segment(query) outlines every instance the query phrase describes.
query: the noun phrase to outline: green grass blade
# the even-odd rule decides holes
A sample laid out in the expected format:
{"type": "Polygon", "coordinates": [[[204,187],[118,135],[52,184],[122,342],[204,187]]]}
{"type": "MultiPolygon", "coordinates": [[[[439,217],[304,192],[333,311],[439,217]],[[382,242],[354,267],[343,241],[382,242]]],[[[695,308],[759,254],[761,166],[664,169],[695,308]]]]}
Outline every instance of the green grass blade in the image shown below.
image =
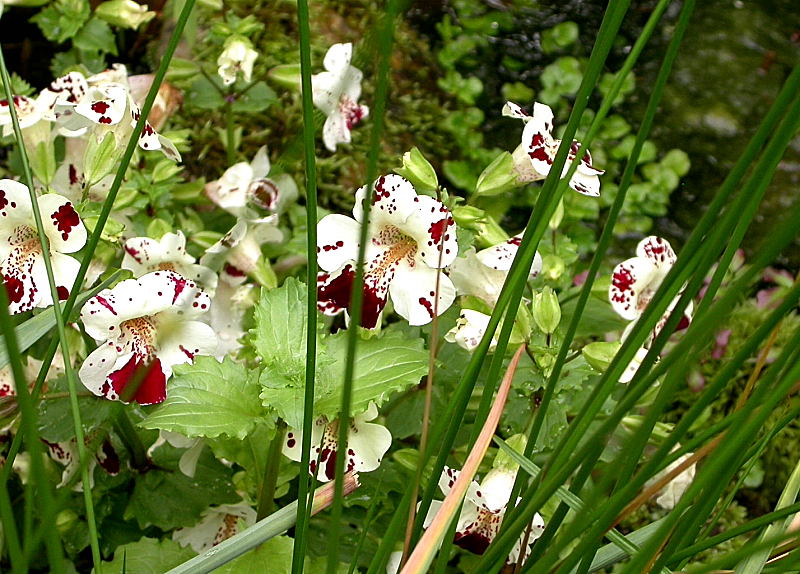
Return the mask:
{"type": "Polygon", "coordinates": [[[292,574],[298,574],[303,571],[310,515],[311,499],[310,476],[306,470],[310,465],[311,438],[312,434],[316,365],[317,301],[316,281],[317,273],[317,259],[316,255],[317,241],[317,194],[314,113],[311,82],[310,37],[308,0],[297,0],[297,11],[299,30],[299,46],[301,70],[303,125],[303,144],[305,164],[307,209],[306,214],[307,244],[307,327],[304,402],[304,413],[302,439],[301,470],[298,481],[298,503],[296,507],[296,527],[292,559],[292,574]]]}

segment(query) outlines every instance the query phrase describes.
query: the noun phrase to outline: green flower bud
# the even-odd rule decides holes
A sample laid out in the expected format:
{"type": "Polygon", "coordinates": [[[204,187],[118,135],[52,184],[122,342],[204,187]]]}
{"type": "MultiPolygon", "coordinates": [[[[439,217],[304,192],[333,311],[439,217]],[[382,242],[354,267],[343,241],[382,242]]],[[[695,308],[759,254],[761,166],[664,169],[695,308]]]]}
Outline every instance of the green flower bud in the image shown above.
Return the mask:
{"type": "Polygon", "coordinates": [[[557,280],[564,272],[566,268],[564,261],[559,257],[555,255],[547,255],[543,257],[543,269],[545,277],[551,280],[557,280]]]}
{"type": "Polygon", "coordinates": [[[403,165],[399,168],[395,168],[395,172],[409,180],[419,193],[431,194],[439,188],[438,178],[434,169],[416,146],[409,151],[403,155],[403,165]]]}
{"type": "MultiPolygon", "coordinates": [[[[519,468],[519,464],[502,448],[500,448],[493,463],[493,468],[516,472],[519,468]]],[[[527,440],[524,434],[518,433],[507,439],[505,443],[516,452],[522,454],[524,451],[527,444],[527,440]]]]}
{"type": "Polygon", "coordinates": [[[404,449],[400,449],[392,454],[392,458],[403,467],[412,472],[416,472],[419,459],[419,452],[415,449],[408,448],[404,449]]]}
{"type": "Polygon", "coordinates": [[[548,225],[551,230],[556,230],[560,225],[562,221],[564,214],[564,203],[562,198],[558,204],[554,212],[549,221],[548,225]]]}
{"type": "Polygon", "coordinates": [[[269,70],[268,77],[271,81],[278,85],[289,89],[300,90],[301,86],[301,73],[299,64],[287,64],[277,66],[269,70]]]}
{"type": "Polygon", "coordinates": [[[154,11],[148,11],[146,5],[140,4],[132,0],[110,0],[101,4],[95,9],[95,13],[98,17],[115,26],[122,28],[135,29],[154,18],[156,14],[154,11]]]}
{"type": "Polygon", "coordinates": [[[481,227],[481,224],[485,223],[486,217],[485,211],[476,207],[463,205],[455,207],[451,210],[452,215],[458,227],[468,229],[475,231],[479,231],[481,227]]]}
{"type": "Polygon", "coordinates": [[[561,310],[557,295],[549,286],[545,286],[542,291],[537,293],[533,296],[532,307],[532,312],[533,318],[540,330],[547,334],[551,334],[555,331],[559,324],[561,319],[561,310]]]}
{"type": "Polygon", "coordinates": [[[78,520],[78,516],[76,512],[70,509],[60,511],[56,517],[56,527],[60,534],[64,534],[71,530],[78,520]]]}
{"type": "Polygon", "coordinates": [[[486,216],[479,224],[475,239],[476,249],[490,247],[504,242],[508,240],[508,235],[491,216],[486,216]]]}
{"type": "Polygon", "coordinates": [[[582,354],[587,363],[593,368],[600,372],[605,372],[614,357],[620,348],[620,342],[594,342],[588,344],[582,348],[582,354]]]}
{"type": "Polygon", "coordinates": [[[476,188],[476,195],[483,196],[489,196],[496,195],[508,190],[518,187],[517,174],[514,169],[514,163],[511,154],[507,152],[502,152],[482,173],[479,177],[476,188]]]}

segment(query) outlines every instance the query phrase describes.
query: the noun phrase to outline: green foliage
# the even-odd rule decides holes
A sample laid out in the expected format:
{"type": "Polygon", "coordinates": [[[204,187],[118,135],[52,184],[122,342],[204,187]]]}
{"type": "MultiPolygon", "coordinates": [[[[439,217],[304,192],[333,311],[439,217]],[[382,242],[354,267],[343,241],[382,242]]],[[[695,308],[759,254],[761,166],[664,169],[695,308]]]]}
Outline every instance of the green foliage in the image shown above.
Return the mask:
{"type": "Polygon", "coordinates": [[[108,572],[134,574],[160,574],[173,567],[177,566],[195,555],[194,551],[190,548],[185,548],[171,540],[162,540],[144,537],[139,541],[119,546],[114,553],[114,559],[103,563],[103,570],[108,572]]]}

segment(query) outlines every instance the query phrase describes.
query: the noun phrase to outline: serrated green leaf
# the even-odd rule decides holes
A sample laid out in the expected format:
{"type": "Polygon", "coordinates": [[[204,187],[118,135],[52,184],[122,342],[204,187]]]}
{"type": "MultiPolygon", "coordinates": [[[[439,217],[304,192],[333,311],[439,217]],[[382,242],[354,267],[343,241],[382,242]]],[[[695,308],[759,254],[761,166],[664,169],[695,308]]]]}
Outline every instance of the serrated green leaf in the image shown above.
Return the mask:
{"type": "Polygon", "coordinates": [[[277,101],[277,95],[265,82],[261,81],[246,89],[232,104],[232,110],[236,112],[246,112],[253,113],[260,112],[265,110],[277,101]]]}
{"type": "MultiPolygon", "coordinates": [[[[387,401],[392,393],[403,390],[417,384],[428,371],[428,355],[421,338],[408,340],[400,333],[387,333],[383,337],[370,339],[359,343],[355,360],[351,408],[351,415],[358,414],[366,410],[370,401],[375,401],[378,406],[387,401]]],[[[338,414],[341,388],[343,381],[347,342],[345,331],[326,339],[326,348],[328,356],[334,358],[334,362],[331,366],[331,373],[335,386],[325,397],[318,396],[314,403],[318,413],[331,417],[338,414]]]]}
{"type": "MultiPolygon", "coordinates": [[[[48,383],[49,387],[48,394],[59,393],[63,396],[56,398],[49,398],[40,402],[38,406],[39,414],[38,421],[41,438],[49,442],[65,442],[75,437],[75,430],[66,379],[62,378],[48,383]]],[[[112,410],[116,406],[114,402],[98,397],[92,396],[88,397],[82,396],[77,399],[84,433],[88,433],[111,417],[112,410]]]]}
{"type": "Polygon", "coordinates": [[[189,547],[184,548],[177,543],[169,539],[161,540],[143,537],[139,541],[119,546],[114,553],[114,559],[103,563],[103,571],[108,573],[145,574],[160,574],[176,566],[193,557],[196,553],[189,547]]]}
{"type": "Polygon", "coordinates": [[[108,53],[113,55],[117,55],[116,41],[113,33],[108,23],[98,18],[93,17],[76,33],[73,39],[73,44],[81,50],[88,51],[96,50],[102,53],[108,53]]]}
{"type": "Polygon", "coordinates": [[[259,399],[258,373],[227,358],[221,364],[211,357],[198,357],[193,364],[176,366],[175,375],[169,384],[167,399],[139,424],[144,428],[170,430],[191,437],[216,437],[223,435],[244,439],[259,421],[264,422],[264,410],[259,399]]]}
{"type": "Polygon", "coordinates": [[[44,36],[52,42],[61,43],[74,36],[89,18],[90,14],[90,6],[88,0],[58,0],[45,8],[30,20],[39,26],[44,36]]]}

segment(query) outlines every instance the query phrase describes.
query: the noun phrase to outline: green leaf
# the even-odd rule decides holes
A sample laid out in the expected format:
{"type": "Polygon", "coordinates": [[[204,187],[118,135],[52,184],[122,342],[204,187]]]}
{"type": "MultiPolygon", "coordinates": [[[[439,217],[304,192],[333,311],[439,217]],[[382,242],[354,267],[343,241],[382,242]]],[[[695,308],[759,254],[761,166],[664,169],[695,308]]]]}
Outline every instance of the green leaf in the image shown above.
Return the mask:
{"type": "MultiPolygon", "coordinates": [[[[39,401],[39,414],[38,421],[41,438],[50,442],[65,442],[75,437],[75,428],[72,417],[72,411],[69,397],[67,393],[68,387],[64,377],[57,380],[49,382],[48,394],[57,393],[63,393],[63,397],[39,401]]],[[[115,403],[102,398],[93,396],[88,397],[80,396],[78,400],[81,422],[84,433],[88,433],[95,428],[110,418],[115,403]]],[[[86,390],[81,386],[80,390],[86,390]]]]}
{"type": "Polygon", "coordinates": [[[74,36],[89,18],[90,14],[90,6],[88,0],[57,0],[45,8],[30,20],[37,24],[46,38],[54,43],[61,43],[74,36]]]}
{"type": "Polygon", "coordinates": [[[248,574],[255,572],[266,574],[290,574],[292,562],[293,540],[285,535],[272,538],[249,552],[214,570],[215,574],[248,574]]]}
{"type": "Polygon", "coordinates": [[[117,144],[115,136],[113,132],[108,132],[100,142],[94,137],[88,137],[89,141],[84,156],[86,187],[89,188],[108,175],[115,166],[117,157],[117,144]]]}
{"type": "Polygon", "coordinates": [[[263,80],[250,87],[238,96],[231,106],[233,111],[237,112],[254,113],[264,111],[277,101],[277,95],[263,80]]]}
{"type": "Polygon", "coordinates": [[[223,435],[244,439],[259,421],[264,421],[264,410],[259,399],[258,373],[228,358],[222,363],[211,357],[198,357],[193,364],[175,366],[175,375],[170,383],[168,398],[139,424],[145,428],[169,430],[193,437],[217,437],[223,435]]]}
{"type": "Polygon", "coordinates": [[[237,502],[240,498],[233,486],[230,479],[231,470],[217,460],[209,450],[205,449],[200,457],[193,477],[188,477],[178,469],[170,470],[152,469],[137,477],[133,493],[125,513],[125,518],[134,517],[142,528],[154,525],[164,530],[193,525],[199,520],[201,512],[211,505],[237,502]]]}
{"type": "Polygon", "coordinates": [[[76,34],[73,39],[73,44],[78,48],[85,51],[91,51],[95,50],[104,53],[108,53],[113,55],[117,55],[116,41],[113,33],[108,23],[98,18],[93,17],[76,34]]]}
{"type": "Polygon", "coordinates": [[[161,540],[143,537],[137,542],[119,546],[114,553],[114,560],[103,562],[103,571],[114,574],[124,572],[128,574],[161,574],[191,558],[196,554],[190,547],[183,548],[177,543],[169,539],[161,540]]]}
{"type": "MultiPolygon", "coordinates": [[[[357,348],[352,392],[351,415],[358,414],[366,410],[370,401],[375,401],[378,406],[386,402],[392,393],[404,390],[418,383],[428,370],[428,353],[421,338],[408,340],[402,333],[389,332],[378,338],[361,341],[357,348]]],[[[333,392],[323,397],[318,396],[314,403],[318,413],[333,417],[338,413],[341,391],[340,386],[343,382],[347,342],[345,332],[341,332],[327,339],[326,344],[328,356],[336,359],[331,368],[335,385],[333,392]]]]}
{"type": "Polygon", "coordinates": [[[214,110],[224,108],[225,104],[221,91],[222,89],[221,82],[216,84],[203,76],[198,76],[187,93],[185,100],[187,104],[197,108],[214,110]]]}

